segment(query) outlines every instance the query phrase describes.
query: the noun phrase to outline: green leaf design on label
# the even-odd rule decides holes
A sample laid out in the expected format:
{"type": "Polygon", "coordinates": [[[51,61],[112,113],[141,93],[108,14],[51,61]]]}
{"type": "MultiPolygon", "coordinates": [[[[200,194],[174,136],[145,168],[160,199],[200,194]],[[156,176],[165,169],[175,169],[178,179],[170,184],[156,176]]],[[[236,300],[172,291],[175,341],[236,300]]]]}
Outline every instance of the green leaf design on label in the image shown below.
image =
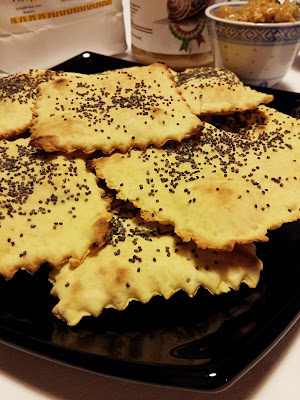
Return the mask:
{"type": "Polygon", "coordinates": [[[183,50],[183,51],[188,52],[189,47],[190,43],[192,40],[196,40],[198,44],[198,47],[200,47],[201,43],[205,42],[204,37],[203,39],[202,33],[205,27],[205,21],[201,21],[190,31],[185,31],[181,28],[179,24],[169,24],[169,29],[174,37],[182,42],[180,49],[180,51],[183,50]]]}

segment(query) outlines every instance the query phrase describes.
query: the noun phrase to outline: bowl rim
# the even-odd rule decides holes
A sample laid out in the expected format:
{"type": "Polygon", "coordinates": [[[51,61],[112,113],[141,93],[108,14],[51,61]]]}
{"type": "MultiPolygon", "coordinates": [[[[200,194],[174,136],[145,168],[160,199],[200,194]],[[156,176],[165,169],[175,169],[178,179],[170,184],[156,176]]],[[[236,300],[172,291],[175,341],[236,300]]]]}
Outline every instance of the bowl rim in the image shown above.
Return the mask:
{"type": "MultiPolygon", "coordinates": [[[[229,20],[215,16],[214,13],[216,10],[222,6],[228,5],[231,6],[238,6],[236,7],[242,6],[248,3],[248,1],[242,1],[238,0],[236,1],[227,1],[229,0],[223,2],[210,5],[210,6],[205,9],[205,14],[207,19],[213,20],[216,22],[220,22],[224,24],[240,26],[252,27],[261,28],[280,28],[278,27],[287,28],[291,28],[296,26],[300,26],[300,19],[294,22],[263,23],[247,22],[241,21],[229,20]]],[[[299,1],[295,2],[299,5],[299,1]]]]}

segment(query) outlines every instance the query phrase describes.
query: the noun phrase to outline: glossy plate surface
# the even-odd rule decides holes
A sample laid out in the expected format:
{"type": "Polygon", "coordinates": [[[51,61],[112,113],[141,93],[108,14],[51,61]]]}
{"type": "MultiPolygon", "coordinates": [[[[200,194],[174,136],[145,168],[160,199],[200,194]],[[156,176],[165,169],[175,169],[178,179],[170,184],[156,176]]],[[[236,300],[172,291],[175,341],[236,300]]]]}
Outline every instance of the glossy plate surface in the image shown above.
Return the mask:
{"type": "MultiPolygon", "coordinates": [[[[0,340],[28,351],[62,362],[97,372],[124,378],[157,384],[207,391],[222,390],[232,383],[270,348],[287,330],[299,315],[300,303],[299,283],[300,277],[299,261],[300,257],[300,222],[286,224],[269,234],[269,243],[257,244],[258,255],[265,265],[258,288],[252,290],[243,285],[239,291],[213,297],[202,288],[192,300],[184,293],[178,293],[167,301],[157,296],[145,305],[133,301],[125,311],[105,310],[99,318],[86,318],[76,327],[69,327],[52,315],[51,310],[57,300],[50,295],[51,284],[47,282],[48,266],[43,266],[34,276],[20,270],[12,280],[7,282],[0,276],[0,340]]],[[[86,52],[55,68],[63,70],[84,73],[94,73],[133,65],[129,62],[86,52]]],[[[265,89],[261,89],[276,96],[271,106],[299,118],[300,94],[265,89]]]]}

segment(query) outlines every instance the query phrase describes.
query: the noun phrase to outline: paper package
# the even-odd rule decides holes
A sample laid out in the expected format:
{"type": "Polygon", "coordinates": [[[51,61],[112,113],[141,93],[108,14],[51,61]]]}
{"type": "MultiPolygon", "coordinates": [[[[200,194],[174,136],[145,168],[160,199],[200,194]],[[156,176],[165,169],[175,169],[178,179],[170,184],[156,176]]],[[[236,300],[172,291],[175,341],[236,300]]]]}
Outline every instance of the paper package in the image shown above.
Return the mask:
{"type": "Polygon", "coordinates": [[[31,69],[45,69],[50,68],[85,51],[93,52],[110,56],[122,53],[126,50],[125,29],[123,15],[122,0],[107,0],[99,1],[77,0],[1,0],[0,5],[0,74],[10,74],[31,69]]]}

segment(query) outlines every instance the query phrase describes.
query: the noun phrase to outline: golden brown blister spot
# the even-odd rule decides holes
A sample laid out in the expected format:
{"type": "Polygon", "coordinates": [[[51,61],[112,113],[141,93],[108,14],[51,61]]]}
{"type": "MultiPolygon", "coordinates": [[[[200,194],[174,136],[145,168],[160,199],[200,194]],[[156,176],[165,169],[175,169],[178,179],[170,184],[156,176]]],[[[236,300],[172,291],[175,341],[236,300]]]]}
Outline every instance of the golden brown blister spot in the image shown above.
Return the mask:
{"type": "Polygon", "coordinates": [[[115,283],[118,287],[119,286],[125,285],[128,279],[128,270],[125,268],[119,268],[116,270],[115,283]]]}
{"type": "MultiPolygon", "coordinates": [[[[216,207],[218,207],[218,204],[230,203],[235,193],[229,186],[226,186],[227,183],[217,182],[213,181],[207,181],[198,186],[198,184],[192,185],[191,189],[196,193],[200,193],[201,197],[202,197],[207,201],[212,203],[210,204],[215,204],[216,207]]],[[[229,182],[229,180],[226,181],[229,182]]]]}
{"type": "Polygon", "coordinates": [[[68,84],[68,80],[63,78],[62,78],[55,80],[53,83],[54,86],[58,87],[58,88],[62,86],[66,86],[68,84]]]}
{"type": "Polygon", "coordinates": [[[92,229],[94,233],[94,242],[90,247],[91,250],[94,250],[103,246],[107,241],[109,237],[111,229],[110,228],[109,222],[111,218],[110,214],[106,214],[109,218],[101,218],[93,225],[92,229]]]}
{"type": "Polygon", "coordinates": [[[69,288],[69,290],[71,293],[71,297],[73,297],[75,301],[76,298],[80,299],[79,298],[81,293],[84,288],[83,284],[79,281],[75,281],[74,283],[73,281],[69,288]]]}

